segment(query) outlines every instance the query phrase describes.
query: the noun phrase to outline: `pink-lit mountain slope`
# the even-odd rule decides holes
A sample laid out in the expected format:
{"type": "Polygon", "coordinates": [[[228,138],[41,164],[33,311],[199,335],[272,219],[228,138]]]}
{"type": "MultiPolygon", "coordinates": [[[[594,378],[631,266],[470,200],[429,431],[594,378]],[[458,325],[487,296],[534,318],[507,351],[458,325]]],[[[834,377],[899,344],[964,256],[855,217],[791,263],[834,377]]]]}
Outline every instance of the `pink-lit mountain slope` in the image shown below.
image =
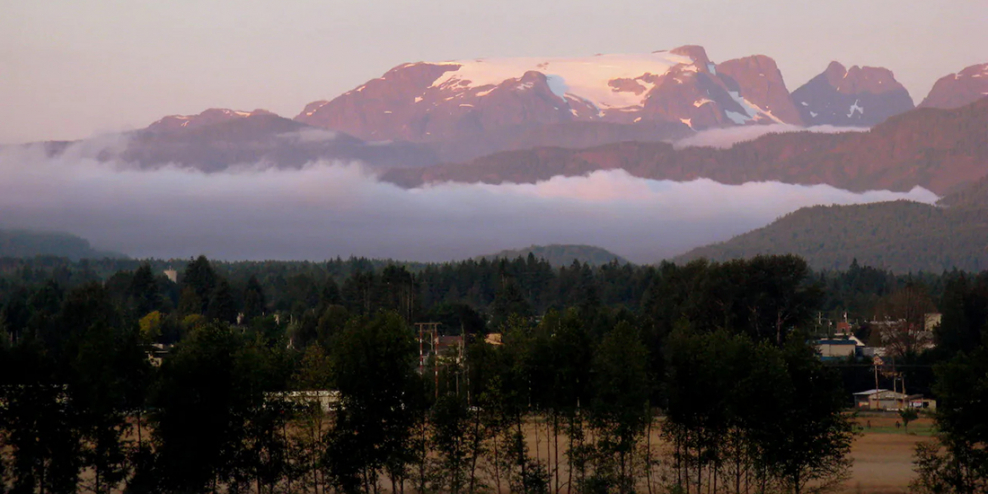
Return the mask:
{"type": "Polygon", "coordinates": [[[600,55],[582,58],[512,58],[410,63],[393,68],[389,72],[331,100],[312,102],[296,118],[298,122],[344,132],[367,140],[404,140],[416,142],[445,141],[471,135],[498,133],[511,128],[533,128],[579,122],[616,124],[625,126],[671,124],[693,130],[758,123],[802,123],[773,59],[762,55],[712,64],[702,47],[684,46],[673,50],[633,55],[600,55]]]}
{"type": "Polygon", "coordinates": [[[955,108],[969,104],[988,95],[988,63],[968,67],[957,73],[944,76],[937,81],[929,94],[919,106],[923,107],[946,108],[955,108]]]}

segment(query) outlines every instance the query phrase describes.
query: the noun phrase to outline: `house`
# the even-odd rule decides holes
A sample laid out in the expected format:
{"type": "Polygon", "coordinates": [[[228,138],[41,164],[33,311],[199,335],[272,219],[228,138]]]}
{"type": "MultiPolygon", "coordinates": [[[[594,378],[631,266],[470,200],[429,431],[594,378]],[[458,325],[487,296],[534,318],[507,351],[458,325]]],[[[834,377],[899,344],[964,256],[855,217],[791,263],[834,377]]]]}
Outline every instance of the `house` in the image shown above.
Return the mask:
{"type": "Polygon", "coordinates": [[[168,345],[157,343],[153,343],[145,352],[148,360],[151,365],[155,367],[160,367],[164,359],[170,352],[172,345],[168,345]]]}
{"type": "Polygon", "coordinates": [[[340,393],[336,390],[308,390],[304,391],[268,392],[264,394],[266,400],[271,401],[278,401],[292,405],[299,408],[306,408],[318,406],[324,412],[330,412],[339,406],[340,402],[340,393]]]}
{"type": "Polygon", "coordinates": [[[861,409],[878,410],[883,410],[898,409],[906,395],[886,389],[872,389],[853,394],[855,401],[855,408],[861,409]]]}
{"type": "Polygon", "coordinates": [[[822,339],[815,342],[816,349],[822,360],[843,360],[857,355],[858,342],[850,339],[822,339]]]}
{"type": "Polygon", "coordinates": [[[455,352],[462,354],[465,348],[465,338],[462,334],[457,336],[438,336],[437,346],[437,350],[440,355],[455,352]]]}
{"type": "Polygon", "coordinates": [[[936,410],[936,405],[937,403],[935,399],[925,398],[920,395],[912,395],[908,400],[908,406],[912,408],[919,409],[936,410]]]}
{"type": "Polygon", "coordinates": [[[502,333],[488,333],[485,337],[485,343],[495,346],[502,346],[502,333]]]}
{"type": "Polygon", "coordinates": [[[925,398],[920,394],[909,395],[885,389],[873,389],[852,394],[855,400],[855,409],[896,411],[907,407],[921,409],[935,409],[937,404],[935,400],[925,398]]]}

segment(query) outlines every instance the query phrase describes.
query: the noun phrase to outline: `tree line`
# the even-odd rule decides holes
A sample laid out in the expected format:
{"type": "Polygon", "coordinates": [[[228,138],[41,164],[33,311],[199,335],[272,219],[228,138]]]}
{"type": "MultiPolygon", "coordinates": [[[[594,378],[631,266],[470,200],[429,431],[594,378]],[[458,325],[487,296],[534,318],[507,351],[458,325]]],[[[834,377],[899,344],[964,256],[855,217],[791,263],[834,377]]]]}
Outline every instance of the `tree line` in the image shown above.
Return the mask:
{"type": "Polygon", "coordinates": [[[947,411],[940,420],[945,448],[923,452],[925,486],[964,486],[985,477],[980,461],[985,439],[962,434],[978,421],[965,397],[980,381],[955,379],[981,362],[970,350],[981,347],[988,291],[984,276],[949,272],[930,284],[856,266],[846,273],[812,273],[799,257],[780,256],[722,263],[697,262],[648,268],[614,264],[595,269],[579,264],[556,270],[532,258],[497,262],[471,261],[413,269],[394,264],[356,266],[340,279],[326,265],[273,263],[266,270],[214,263],[203,257],[189,261],[175,284],[146,264],[101,278],[68,268],[61,279],[7,277],[0,302],[0,492],[405,492],[687,492],[806,492],[836,485],[846,476],[853,433],[848,415],[847,373],[820,361],[808,341],[828,304],[861,303],[863,310],[897,310],[891,302],[905,287],[921,286],[925,298],[940,293],[944,320],[938,333],[935,384],[947,411]],[[421,344],[412,322],[439,321],[447,334],[464,336],[468,343],[420,361],[421,344]],[[332,409],[299,397],[316,390],[334,390],[332,409]],[[162,344],[173,344],[159,368],[146,357],[162,344]],[[499,345],[484,340],[487,333],[501,334],[499,345]]]}

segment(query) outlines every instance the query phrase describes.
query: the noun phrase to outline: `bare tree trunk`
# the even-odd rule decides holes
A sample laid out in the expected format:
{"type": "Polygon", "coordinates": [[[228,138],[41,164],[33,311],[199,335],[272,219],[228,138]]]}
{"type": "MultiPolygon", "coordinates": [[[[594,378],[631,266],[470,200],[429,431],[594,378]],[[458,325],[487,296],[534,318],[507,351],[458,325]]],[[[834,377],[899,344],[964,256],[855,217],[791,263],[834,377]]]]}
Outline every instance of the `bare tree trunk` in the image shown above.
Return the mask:
{"type": "Polygon", "coordinates": [[[422,448],[419,466],[419,494],[424,494],[426,490],[426,475],[425,475],[427,456],[427,450],[426,439],[427,435],[426,430],[426,423],[424,415],[423,417],[421,431],[422,448]]]}
{"type": "Polygon", "coordinates": [[[540,451],[541,438],[539,432],[538,414],[533,417],[533,427],[535,443],[535,460],[537,465],[541,465],[541,449],[540,451]]]}
{"type": "MultiPolygon", "coordinates": [[[[585,447],[586,439],[586,435],[584,429],[584,421],[581,413],[578,418],[581,435],[579,442],[579,446],[581,450],[585,447]]],[[[582,458],[580,469],[580,483],[585,485],[586,477],[586,462],[582,458]]]]}
{"type": "Polygon", "coordinates": [[[716,461],[712,466],[708,467],[707,474],[708,472],[707,479],[708,477],[707,489],[707,493],[710,494],[716,491],[712,491],[711,487],[715,485],[716,479],[715,475],[716,467],[716,461]]]}
{"type": "Polygon", "coordinates": [[[559,459],[558,455],[559,451],[558,430],[558,411],[554,410],[553,413],[553,428],[554,450],[555,455],[554,458],[555,469],[554,473],[555,481],[555,486],[554,493],[558,494],[560,490],[559,465],[559,459]]]}
{"type": "Polygon", "coordinates": [[[494,470],[494,474],[497,494],[501,494],[501,485],[500,462],[497,437],[497,433],[493,434],[494,470]]]}
{"type": "Polygon", "coordinates": [[[673,434],[675,462],[676,462],[675,468],[676,470],[677,484],[681,486],[683,485],[682,478],[682,463],[681,446],[682,440],[681,435],[678,431],[673,434]]]}
{"type": "Polygon", "coordinates": [[[623,449],[619,454],[620,472],[620,479],[621,487],[620,489],[622,493],[627,491],[626,480],[627,476],[626,471],[626,454],[623,449]]]}
{"type": "MultiPolygon", "coordinates": [[[[735,494],[740,494],[740,487],[742,475],[741,466],[742,460],[741,456],[741,451],[737,450],[735,456],[735,494]]],[[[738,449],[741,446],[736,446],[738,449]]]]}
{"type": "Polygon", "coordinates": [[[528,487],[526,482],[527,476],[526,460],[524,452],[524,437],[521,424],[522,422],[522,417],[520,414],[516,419],[516,427],[518,435],[517,439],[521,443],[517,445],[518,449],[517,453],[518,455],[518,461],[521,469],[522,485],[522,489],[523,493],[528,494],[528,487]]]}
{"type": "MultiPolygon", "coordinates": [[[[287,461],[288,457],[286,453],[286,466],[285,464],[286,471],[284,472],[286,480],[286,492],[289,494],[291,493],[291,474],[287,466],[287,461]]],[[[287,419],[283,424],[283,439],[287,453],[288,445],[289,445],[287,433],[287,419]]]]}
{"type": "Polygon", "coordinates": [[[575,412],[570,415],[570,425],[568,437],[568,445],[569,443],[567,465],[568,463],[568,473],[566,485],[567,485],[567,494],[571,494],[572,490],[573,472],[573,436],[575,433],[575,412]]]}
{"type": "Polygon", "coordinates": [[[702,491],[701,487],[702,485],[702,467],[701,452],[699,444],[697,447],[697,494],[700,494],[702,491]]]}
{"type": "Polygon", "coordinates": [[[651,440],[653,420],[652,410],[649,409],[647,426],[646,431],[646,450],[645,455],[646,483],[648,494],[653,494],[651,479],[652,468],[651,459],[651,440]]]}
{"type": "Polygon", "coordinates": [[[474,494],[477,462],[481,446],[481,437],[480,428],[481,424],[480,413],[475,411],[474,429],[471,459],[468,493],[470,494],[474,494]]]}

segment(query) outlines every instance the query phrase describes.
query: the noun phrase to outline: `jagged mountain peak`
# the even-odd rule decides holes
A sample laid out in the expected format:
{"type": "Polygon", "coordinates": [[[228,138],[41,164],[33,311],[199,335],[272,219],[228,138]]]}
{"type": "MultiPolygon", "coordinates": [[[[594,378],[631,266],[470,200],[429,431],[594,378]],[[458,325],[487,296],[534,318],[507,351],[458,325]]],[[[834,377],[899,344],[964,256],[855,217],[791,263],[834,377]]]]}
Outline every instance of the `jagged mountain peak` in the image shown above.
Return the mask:
{"type": "Polygon", "coordinates": [[[840,82],[847,75],[847,69],[844,65],[837,61],[831,61],[823,73],[827,81],[831,86],[836,87],[838,86],[840,82]]]}
{"type": "Polygon", "coordinates": [[[677,122],[696,130],[712,127],[778,122],[799,123],[797,112],[780,108],[786,104],[777,98],[778,87],[788,94],[774,61],[761,55],[738,65],[751,64],[771,81],[770,88],[748,88],[748,82],[765,85],[746,76],[720,74],[701,46],[686,45],[671,50],[640,54],[606,54],[567,58],[490,58],[402,64],[330,101],[311,102],[295,119],[307,124],[343,131],[365,139],[394,139],[431,142],[500,131],[507,128],[565,124],[573,122],[599,122],[627,125],[677,122]]]}
{"type": "Polygon", "coordinates": [[[792,92],[792,100],[803,121],[808,125],[861,126],[868,127],[878,124],[891,116],[899,114],[914,108],[914,104],[907,90],[894,78],[894,74],[886,68],[855,65],[847,68],[839,62],[833,61],[827,66],[826,70],[792,92]]]}
{"type": "Polygon", "coordinates": [[[698,65],[705,68],[711,63],[708,57],[704,47],[697,45],[685,45],[669,50],[669,53],[685,56],[690,58],[698,65]]]}
{"type": "Polygon", "coordinates": [[[738,83],[738,87],[744,89],[745,98],[758,106],[767,114],[781,122],[793,124],[802,124],[803,120],[793,104],[792,99],[785,85],[782,74],[774,60],[766,55],[759,54],[731,60],[716,65],[716,69],[719,73],[731,77],[738,83]]]}

